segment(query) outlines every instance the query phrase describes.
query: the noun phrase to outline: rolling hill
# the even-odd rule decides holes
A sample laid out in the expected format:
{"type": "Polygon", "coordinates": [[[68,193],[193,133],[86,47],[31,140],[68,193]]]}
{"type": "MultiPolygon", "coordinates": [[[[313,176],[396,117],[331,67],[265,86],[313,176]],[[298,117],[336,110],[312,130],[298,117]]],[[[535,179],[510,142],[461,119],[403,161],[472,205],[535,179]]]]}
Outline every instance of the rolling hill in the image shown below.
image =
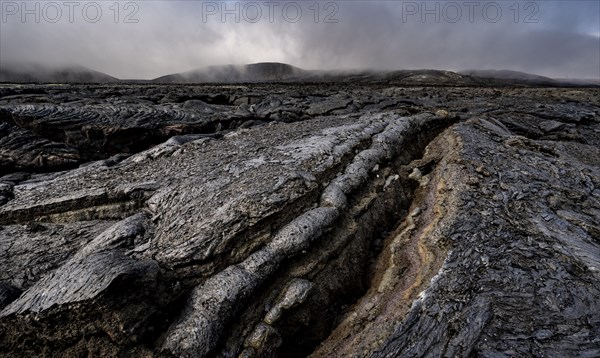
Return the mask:
{"type": "Polygon", "coordinates": [[[53,66],[49,66],[38,64],[12,64],[4,65],[0,66],[0,82],[17,83],[107,83],[118,82],[118,79],[107,74],[78,65],[53,66]]]}

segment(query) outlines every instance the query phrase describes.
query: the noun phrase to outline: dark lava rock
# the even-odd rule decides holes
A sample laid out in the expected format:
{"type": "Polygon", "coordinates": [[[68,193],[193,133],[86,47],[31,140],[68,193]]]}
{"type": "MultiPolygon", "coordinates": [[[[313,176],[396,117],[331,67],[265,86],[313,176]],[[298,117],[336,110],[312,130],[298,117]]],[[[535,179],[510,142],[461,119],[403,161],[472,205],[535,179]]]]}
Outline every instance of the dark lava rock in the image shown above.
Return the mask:
{"type": "Polygon", "coordinates": [[[11,285],[4,283],[0,283],[0,309],[3,309],[5,307],[20,296],[22,292],[21,290],[11,285]]]}
{"type": "MultiPolygon", "coordinates": [[[[59,88],[42,86],[44,99],[13,89],[10,96],[0,98],[3,128],[30,133],[29,140],[0,150],[21,151],[23,158],[76,153],[79,167],[60,168],[48,160],[35,166],[13,165],[0,180],[0,194],[9,199],[0,208],[0,356],[148,356],[177,357],[232,356],[250,357],[413,356],[599,356],[600,348],[600,105],[596,89],[399,87],[386,85],[314,84],[223,86],[87,85],[59,88]]],[[[396,74],[426,81],[429,73],[396,74]]]]}

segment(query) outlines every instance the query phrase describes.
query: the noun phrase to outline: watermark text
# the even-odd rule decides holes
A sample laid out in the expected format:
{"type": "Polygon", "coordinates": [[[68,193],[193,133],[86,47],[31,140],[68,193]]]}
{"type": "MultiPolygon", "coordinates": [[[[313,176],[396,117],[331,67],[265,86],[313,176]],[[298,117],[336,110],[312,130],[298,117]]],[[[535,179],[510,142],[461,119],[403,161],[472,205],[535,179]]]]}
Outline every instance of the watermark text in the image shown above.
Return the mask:
{"type": "Polygon", "coordinates": [[[1,22],[6,23],[10,21],[19,21],[23,23],[39,23],[43,22],[48,23],[57,23],[61,21],[67,21],[71,23],[79,22],[96,23],[107,16],[115,23],[138,23],[139,4],[135,2],[84,2],[70,1],[58,2],[52,1],[48,2],[44,1],[24,1],[20,2],[12,1],[2,1],[0,6],[1,22]]]}
{"type": "Polygon", "coordinates": [[[210,21],[219,21],[223,23],[230,22],[238,23],[243,22],[252,23],[256,23],[260,21],[267,21],[272,24],[278,20],[290,23],[296,23],[300,21],[304,18],[316,23],[338,23],[339,4],[333,1],[325,2],[282,2],[272,1],[258,2],[252,1],[218,2],[216,1],[212,2],[206,1],[202,3],[202,22],[206,23],[210,21]]]}
{"type": "Polygon", "coordinates": [[[503,19],[505,16],[509,16],[508,20],[515,23],[539,23],[537,16],[540,10],[539,5],[533,1],[521,2],[523,1],[509,2],[490,2],[468,1],[459,2],[455,1],[427,1],[423,2],[407,1],[401,1],[402,22],[406,23],[410,22],[435,23],[445,22],[450,23],[466,22],[473,23],[479,20],[488,23],[496,23],[503,19]]]}
{"type": "MultiPolygon", "coordinates": [[[[195,4],[192,15],[198,22],[207,23],[211,22],[232,23],[284,22],[289,23],[307,22],[333,24],[339,23],[343,18],[344,10],[355,11],[360,8],[354,2],[328,1],[195,1],[190,3],[195,4]]],[[[496,23],[500,21],[518,23],[539,23],[540,5],[535,1],[468,1],[395,1],[385,10],[393,13],[395,21],[402,23],[473,23],[477,22],[496,23]]],[[[140,5],[144,2],[126,1],[0,1],[0,19],[3,24],[12,21],[41,23],[76,22],[96,23],[102,20],[117,23],[140,23],[140,5]]],[[[378,2],[373,1],[365,6],[376,6],[378,2]]],[[[356,21],[356,11],[351,18],[356,21]]],[[[390,4],[388,1],[380,4],[390,4]]]]}

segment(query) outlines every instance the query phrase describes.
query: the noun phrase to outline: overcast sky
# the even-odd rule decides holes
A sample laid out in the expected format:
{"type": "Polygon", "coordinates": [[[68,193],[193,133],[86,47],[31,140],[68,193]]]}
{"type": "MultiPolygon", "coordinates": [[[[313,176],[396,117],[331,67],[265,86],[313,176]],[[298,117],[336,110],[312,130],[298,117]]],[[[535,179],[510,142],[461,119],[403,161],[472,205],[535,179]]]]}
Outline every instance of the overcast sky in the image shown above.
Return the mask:
{"type": "Polygon", "coordinates": [[[337,1],[333,2],[243,1],[210,2],[206,1],[121,1],[115,7],[115,1],[71,2],[28,1],[24,9],[21,1],[0,1],[0,67],[17,62],[41,62],[49,64],[80,64],[123,79],[134,78],[150,79],[167,74],[186,71],[210,65],[251,63],[269,61],[285,62],[307,69],[405,69],[428,68],[456,70],[471,69],[511,69],[559,78],[600,78],[600,1],[519,1],[466,1],[337,1]]]}

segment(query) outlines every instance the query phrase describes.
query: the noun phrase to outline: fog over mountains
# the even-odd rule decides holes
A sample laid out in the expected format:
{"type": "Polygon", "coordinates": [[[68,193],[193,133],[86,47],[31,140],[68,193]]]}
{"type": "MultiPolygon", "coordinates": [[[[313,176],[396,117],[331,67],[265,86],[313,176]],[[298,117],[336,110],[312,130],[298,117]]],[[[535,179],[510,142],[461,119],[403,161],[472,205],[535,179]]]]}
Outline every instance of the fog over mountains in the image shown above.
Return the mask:
{"type": "Polygon", "coordinates": [[[248,82],[282,81],[305,78],[310,75],[310,72],[291,65],[280,63],[258,63],[247,65],[236,65],[214,66],[187,72],[162,76],[152,81],[154,82],[165,83],[205,83],[248,82]]]}
{"type": "Polygon", "coordinates": [[[289,63],[310,70],[329,70],[371,69],[384,71],[427,68],[456,71],[475,69],[509,69],[554,78],[600,78],[600,2],[581,1],[477,1],[471,9],[462,2],[363,1],[305,2],[278,1],[272,12],[261,2],[257,2],[262,16],[246,2],[162,1],[120,2],[116,9],[113,2],[81,2],[74,12],[72,21],[68,18],[69,10],[57,1],[63,15],[55,21],[49,15],[56,13],[43,2],[33,15],[24,15],[25,10],[20,2],[3,2],[5,20],[0,25],[0,68],[15,63],[37,61],[56,66],[77,63],[121,79],[153,79],[169,74],[193,71],[213,65],[242,64],[269,62],[289,63]],[[88,6],[88,15],[82,16],[83,6],[88,6]],[[102,16],[90,20],[97,9],[102,16]],[[301,16],[293,17],[298,9],[301,16]]]}
{"type": "Polygon", "coordinates": [[[387,83],[405,85],[438,85],[461,86],[486,85],[534,85],[549,86],[590,85],[595,86],[600,85],[600,81],[591,79],[556,79],[512,70],[469,70],[457,72],[429,69],[383,71],[385,70],[307,70],[288,64],[273,62],[265,62],[245,65],[210,66],[191,71],[161,76],[153,80],[121,79],[79,65],[63,66],[45,66],[41,64],[14,65],[0,67],[0,82],[9,83],[111,83],[120,82],[178,84],[211,83],[248,83],[281,82],[348,82],[387,83]]]}
{"type": "Polygon", "coordinates": [[[15,83],[108,83],[120,81],[118,79],[107,74],[78,65],[51,66],[40,64],[31,64],[13,64],[0,66],[0,82],[15,83]]]}

